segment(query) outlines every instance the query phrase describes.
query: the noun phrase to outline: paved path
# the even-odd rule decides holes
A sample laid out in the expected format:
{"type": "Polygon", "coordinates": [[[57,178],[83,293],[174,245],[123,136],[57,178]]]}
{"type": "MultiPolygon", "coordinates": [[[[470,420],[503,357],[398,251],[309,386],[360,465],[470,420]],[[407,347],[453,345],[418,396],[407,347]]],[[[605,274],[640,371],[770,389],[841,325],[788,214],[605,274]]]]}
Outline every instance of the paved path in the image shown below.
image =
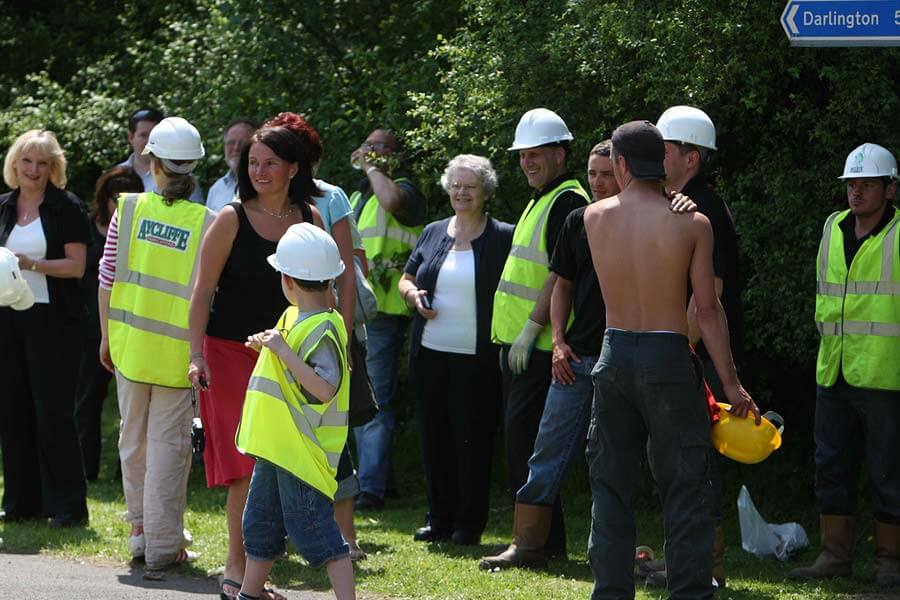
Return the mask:
{"type": "MultiPolygon", "coordinates": [[[[146,600],[198,600],[203,597],[214,598],[218,596],[217,582],[211,578],[197,579],[169,573],[164,581],[146,581],[142,579],[143,568],[124,565],[110,565],[55,558],[37,554],[0,554],[0,597],[18,600],[93,600],[97,599],[146,600]]],[[[280,590],[291,600],[320,600],[333,599],[333,594],[320,592],[280,590]]]]}

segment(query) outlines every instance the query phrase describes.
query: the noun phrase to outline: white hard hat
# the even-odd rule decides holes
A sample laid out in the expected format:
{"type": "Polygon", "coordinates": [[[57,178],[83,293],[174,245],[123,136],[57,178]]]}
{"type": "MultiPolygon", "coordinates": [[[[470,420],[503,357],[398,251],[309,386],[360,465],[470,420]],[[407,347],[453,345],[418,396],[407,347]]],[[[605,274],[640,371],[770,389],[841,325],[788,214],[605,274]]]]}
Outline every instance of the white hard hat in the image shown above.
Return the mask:
{"type": "Polygon", "coordinates": [[[345,267],[336,244],[332,237],[322,229],[309,223],[291,225],[278,242],[275,254],[269,256],[267,260],[274,269],[291,277],[307,281],[325,281],[336,278],[343,273],[345,267]]]}
{"type": "Polygon", "coordinates": [[[680,142],[711,150],[716,150],[716,136],[715,127],[709,116],[703,111],[694,107],[680,105],[667,108],[659,118],[656,125],[665,141],[680,142]]]}
{"type": "Polygon", "coordinates": [[[896,159],[887,149],[879,145],[871,143],[865,143],[852,151],[846,159],[843,174],[837,178],[842,179],[878,177],[889,177],[898,180],[898,171],[896,159]]]}
{"type": "Polygon", "coordinates": [[[512,151],[533,148],[557,142],[574,140],[574,138],[562,118],[554,112],[545,108],[535,108],[524,113],[517,125],[513,144],[508,150],[512,151]]]}
{"type": "Polygon", "coordinates": [[[18,259],[13,252],[4,247],[0,247],[0,306],[9,306],[16,310],[26,310],[34,304],[34,296],[28,284],[22,276],[18,264],[18,259]]]}
{"type": "Polygon", "coordinates": [[[186,120],[180,117],[167,117],[154,126],[150,133],[142,154],[150,154],[165,161],[166,167],[177,173],[186,174],[192,171],[197,162],[179,165],[164,160],[197,161],[205,156],[205,151],[199,133],[196,128],[186,120]]]}

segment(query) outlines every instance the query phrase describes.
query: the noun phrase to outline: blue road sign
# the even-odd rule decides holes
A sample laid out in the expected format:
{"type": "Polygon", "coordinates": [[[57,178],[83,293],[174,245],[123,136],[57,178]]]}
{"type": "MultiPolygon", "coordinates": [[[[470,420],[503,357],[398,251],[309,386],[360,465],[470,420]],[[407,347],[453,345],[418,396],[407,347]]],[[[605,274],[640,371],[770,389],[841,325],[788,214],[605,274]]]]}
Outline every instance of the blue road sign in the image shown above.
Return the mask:
{"type": "Polygon", "coordinates": [[[781,23],[792,46],[900,46],[900,0],[789,0],[781,16],[781,23]]]}

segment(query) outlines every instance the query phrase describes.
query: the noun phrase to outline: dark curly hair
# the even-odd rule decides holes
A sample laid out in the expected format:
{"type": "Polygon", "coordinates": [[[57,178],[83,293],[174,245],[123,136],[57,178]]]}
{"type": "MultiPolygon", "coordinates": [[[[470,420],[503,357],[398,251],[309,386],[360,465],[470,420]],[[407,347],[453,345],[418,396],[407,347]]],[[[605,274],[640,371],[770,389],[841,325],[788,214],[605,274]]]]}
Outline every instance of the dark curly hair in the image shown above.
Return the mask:
{"type": "Polygon", "coordinates": [[[109,210],[109,201],[114,200],[122,193],[139,193],[145,191],[142,180],[131,167],[117,166],[104,172],[98,179],[95,185],[94,204],[91,214],[92,219],[103,227],[108,226],[112,216],[109,210]]]}

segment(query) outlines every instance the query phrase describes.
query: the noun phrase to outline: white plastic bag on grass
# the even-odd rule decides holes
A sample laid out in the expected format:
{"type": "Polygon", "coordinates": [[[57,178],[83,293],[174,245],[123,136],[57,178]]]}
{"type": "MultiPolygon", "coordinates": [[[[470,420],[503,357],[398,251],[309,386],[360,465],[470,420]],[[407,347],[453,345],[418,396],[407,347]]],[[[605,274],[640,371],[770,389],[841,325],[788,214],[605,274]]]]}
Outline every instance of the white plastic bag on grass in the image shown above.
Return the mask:
{"type": "Polygon", "coordinates": [[[799,523],[769,524],[765,521],[756,508],[746,487],[742,485],[737,502],[743,549],[759,557],[774,556],[783,561],[789,560],[790,555],[809,545],[807,534],[799,523]]]}

